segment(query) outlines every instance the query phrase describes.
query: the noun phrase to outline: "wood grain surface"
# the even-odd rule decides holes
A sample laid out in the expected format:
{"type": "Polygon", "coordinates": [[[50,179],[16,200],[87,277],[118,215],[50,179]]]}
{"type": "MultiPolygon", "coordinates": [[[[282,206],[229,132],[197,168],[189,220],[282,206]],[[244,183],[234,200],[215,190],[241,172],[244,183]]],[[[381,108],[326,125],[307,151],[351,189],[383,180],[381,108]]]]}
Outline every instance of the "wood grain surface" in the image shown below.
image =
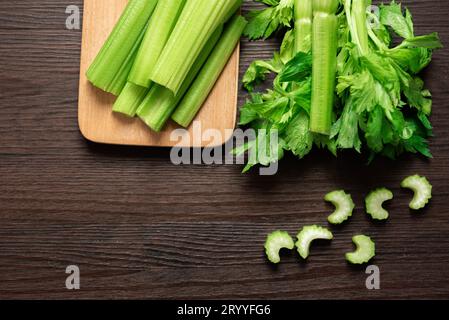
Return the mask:
{"type": "MultiPolygon", "coordinates": [[[[319,150],[301,162],[289,156],[281,164],[279,173],[275,176],[242,175],[238,165],[193,166],[175,166],[170,163],[169,150],[161,149],[96,145],[87,141],[80,134],[77,122],[77,98],[79,75],[81,32],[65,30],[65,9],[68,4],[82,5],[82,0],[0,1],[0,298],[47,298],[211,298],[314,299],[318,298],[365,299],[449,298],[449,115],[449,50],[439,50],[424,76],[434,95],[434,113],[435,137],[430,144],[435,157],[430,162],[416,156],[404,156],[399,161],[377,160],[370,166],[366,166],[363,159],[352,153],[344,153],[337,159],[319,150]],[[352,193],[357,206],[353,219],[340,228],[332,228],[336,240],[314,246],[309,261],[301,263],[296,254],[286,254],[278,267],[270,266],[264,257],[263,245],[267,232],[283,228],[294,234],[305,224],[324,224],[332,208],[321,201],[325,192],[342,187],[352,193]],[[353,267],[346,264],[343,253],[352,249],[351,236],[359,233],[370,234],[377,242],[377,256],[373,261],[381,270],[381,289],[372,291],[365,289],[366,274],[363,267],[353,267]],[[402,178],[415,173],[426,175],[434,185],[434,196],[429,207],[421,213],[411,213],[406,207],[411,195],[398,187],[402,178]],[[385,185],[393,190],[396,199],[388,205],[392,217],[385,223],[371,223],[362,210],[363,198],[370,189],[385,185]],[[65,267],[73,263],[81,268],[81,291],[65,290],[65,267]]],[[[449,44],[449,3],[444,0],[403,1],[413,12],[418,33],[439,31],[445,45],[449,44]]],[[[266,42],[242,42],[241,74],[254,58],[270,58],[279,42],[274,39],[266,42]]],[[[246,95],[242,90],[239,95],[239,105],[244,102],[246,95]]],[[[245,12],[256,5],[245,1],[245,12]]]]}
{"type": "Polygon", "coordinates": [[[83,37],[81,53],[80,81],[78,111],[78,119],[80,130],[84,137],[92,142],[124,145],[169,147],[175,145],[185,147],[211,147],[223,144],[230,139],[236,124],[238,90],[239,48],[237,47],[205,103],[195,119],[200,125],[200,129],[190,126],[183,136],[186,139],[171,139],[171,132],[182,127],[170,121],[160,134],[152,131],[138,118],[132,119],[112,112],[112,106],[116,98],[112,95],[104,92],[92,86],[85,75],[88,68],[96,56],[122,12],[127,2],[126,0],[85,0],[83,10],[83,37]],[[201,136],[211,129],[217,130],[222,138],[215,141],[213,146],[210,141],[202,141],[201,136]]]}

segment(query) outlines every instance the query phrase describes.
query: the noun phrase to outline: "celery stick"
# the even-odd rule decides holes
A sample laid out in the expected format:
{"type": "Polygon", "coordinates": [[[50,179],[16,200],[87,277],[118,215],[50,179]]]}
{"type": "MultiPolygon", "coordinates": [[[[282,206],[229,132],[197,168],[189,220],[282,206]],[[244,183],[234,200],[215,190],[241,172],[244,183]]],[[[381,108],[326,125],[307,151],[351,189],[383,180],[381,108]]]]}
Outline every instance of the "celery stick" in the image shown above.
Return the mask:
{"type": "Polygon", "coordinates": [[[339,2],[338,0],[313,0],[313,10],[314,12],[312,46],[313,55],[312,88],[312,99],[310,119],[310,130],[315,133],[329,135],[331,129],[335,87],[337,46],[337,36],[338,24],[336,14],[339,2]]]}
{"type": "Polygon", "coordinates": [[[121,113],[130,117],[135,117],[137,109],[145,97],[146,93],[148,92],[148,88],[139,86],[132,83],[128,82],[120,94],[113,107],[113,112],[121,113]]]}
{"type": "Polygon", "coordinates": [[[209,56],[218,41],[219,40],[223,30],[223,26],[220,26],[213,34],[192,67],[179,92],[176,98],[171,91],[155,83],[141,104],[137,112],[138,116],[152,129],[157,132],[161,131],[164,126],[172,114],[181,99],[187,91],[209,56]]]}
{"type": "Polygon", "coordinates": [[[130,0],[121,17],[107,40],[92,64],[86,73],[87,77],[91,83],[105,91],[118,95],[126,83],[127,73],[130,63],[131,58],[135,56],[135,53],[139,47],[138,40],[142,38],[149,20],[157,3],[157,0],[130,0]]]}
{"type": "Polygon", "coordinates": [[[211,91],[227,63],[233,52],[235,47],[238,43],[241,35],[248,22],[241,16],[235,16],[226,26],[223,34],[217,45],[208,59],[191,87],[172,116],[172,119],[183,127],[188,127],[198,112],[211,91]]]}
{"type": "Polygon", "coordinates": [[[312,0],[295,0],[294,6],[295,18],[295,24],[294,28],[295,32],[295,53],[302,52],[307,53],[311,51],[312,47],[312,21],[313,15],[312,4],[312,0]]]}
{"type": "Polygon", "coordinates": [[[222,24],[224,24],[226,23],[234,16],[241,6],[243,2],[243,0],[232,0],[232,2],[231,6],[228,6],[226,10],[227,10],[227,12],[222,20],[222,24]]]}
{"type": "Polygon", "coordinates": [[[362,56],[366,55],[370,52],[369,46],[368,35],[367,20],[366,10],[368,6],[368,0],[345,0],[345,6],[344,4],[349,29],[351,34],[352,40],[357,46],[362,56]]]}
{"type": "Polygon", "coordinates": [[[128,80],[133,83],[143,87],[149,87],[151,83],[150,76],[152,70],[165,46],[184,6],[186,0],[159,0],[154,13],[151,18],[143,40],[130,73],[128,80]]]}
{"type": "Polygon", "coordinates": [[[200,54],[207,41],[219,25],[221,25],[229,14],[241,0],[188,0],[173,31],[156,64],[150,77],[151,80],[169,89],[176,95],[177,95],[194,62],[200,54]]]}

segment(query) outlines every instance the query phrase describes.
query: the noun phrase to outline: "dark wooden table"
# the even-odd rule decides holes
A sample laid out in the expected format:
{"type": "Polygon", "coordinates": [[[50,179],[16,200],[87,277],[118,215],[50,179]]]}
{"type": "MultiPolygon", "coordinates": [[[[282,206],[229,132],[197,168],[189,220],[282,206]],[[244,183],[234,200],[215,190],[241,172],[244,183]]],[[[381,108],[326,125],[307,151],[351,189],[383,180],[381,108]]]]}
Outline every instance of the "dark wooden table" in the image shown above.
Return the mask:
{"type": "MultiPolygon", "coordinates": [[[[359,156],[349,153],[335,159],[325,152],[315,152],[302,162],[288,156],[281,164],[279,173],[275,176],[241,175],[241,166],[231,165],[176,167],[169,162],[169,150],[98,145],[87,141],[80,135],[77,123],[77,102],[81,32],[65,29],[65,9],[68,4],[82,5],[82,0],[0,1],[0,298],[295,298],[304,299],[327,298],[449,298],[449,88],[449,51],[445,49],[438,52],[424,76],[434,95],[434,123],[436,136],[431,142],[434,159],[427,161],[417,156],[405,156],[397,161],[379,160],[367,167],[359,156]],[[279,228],[295,233],[304,224],[324,224],[332,208],[321,201],[324,193],[337,188],[344,188],[353,194],[358,207],[352,220],[341,228],[333,228],[335,241],[315,245],[308,263],[301,262],[296,254],[286,255],[279,266],[273,267],[264,259],[263,244],[267,233],[279,228]],[[377,256],[373,261],[381,270],[381,290],[365,289],[365,268],[348,266],[343,253],[352,250],[351,236],[357,233],[367,233],[377,241],[377,256]],[[406,207],[411,195],[398,187],[402,178],[415,172],[428,176],[434,187],[434,196],[428,209],[420,213],[411,213],[406,207]],[[385,186],[394,190],[395,200],[388,206],[392,216],[386,223],[374,224],[367,218],[362,207],[364,195],[375,186],[385,186]],[[71,292],[65,288],[66,266],[74,264],[81,268],[81,290],[71,292]]],[[[438,30],[445,44],[449,44],[449,3],[444,0],[403,1],[412,9],[419,34],[438,30]]],[[[254,58],[269,58],[277,45],[276,39],[267,42],[248,43],[243,40],[241,67],[242,73],[254,58]]],[[[246,95],[242,90],[239,101],[241,105],[246,95]]],[[[254,6],[247,0],[244,11],[254,6]]]]}

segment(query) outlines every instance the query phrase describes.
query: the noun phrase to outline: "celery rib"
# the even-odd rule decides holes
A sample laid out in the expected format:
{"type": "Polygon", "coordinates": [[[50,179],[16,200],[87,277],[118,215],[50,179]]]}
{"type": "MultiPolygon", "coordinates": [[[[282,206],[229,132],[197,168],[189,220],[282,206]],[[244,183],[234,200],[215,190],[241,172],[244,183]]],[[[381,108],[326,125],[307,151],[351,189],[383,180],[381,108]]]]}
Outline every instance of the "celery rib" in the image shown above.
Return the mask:
{"type": "Polygon", "coordinates": [[[130,82],[128,82],[120,94],[113,106],[113,111],[119,113],[123,114],[130,117],[135,117],[137,109],[148,91],[148,88],[139,86],[130,82]]]}
{"type": "Polygon", "coordinates": [[[338,23],[336,15],[336,11],[338,7],[338,0],[314,0],[313,5],[314,14],[313,27],[313,38],[312,45],[313,49],[312,94],[312,99],[310,119],[310,130],[315,133],[326,135],[330,135],[334,98],[337,58],[337,35],[338,23]]]}
{"type": "Polygon", "coordinates": [[[312,0],[295,0],[294,8],[295,18],[295,28],[294,26],[295,34],[295,53],[301,52],[307,53],[312,50],[312,23],[313,15],[312,4],[312,0]]]}
{"type": "Polygon", "coordinates": [[[212,2],[209,0],[188,0],[173,31],[156,64],[150,77],[151,80],[169,89],[176,95],[177,95],[191,67],[201,52],[207,41],[218,26],[225,22],[223,21],[241,0],[216,0],[212,2]]]}
{"type": "Polygon", "coordinates": [[[152,129],[157,132],[161,131],[172,114],[179,102],[186,92],[206,61],[218,41],[219,40],[223,30],[223,26],[220,26],[212,35],[200,55],[194,63],[177,96],[174,96],[172,92],[168,89],[159,85],[155,84],[151,89],[139,107],[137,113],[141,120],[147,124],[152,129]]]}
{"type": "Polygon", "coordinates": [[[217,45],[201,70],[199,74],[187,93],[171,117],[175,122],[184,127],[188,127],[198,112],[211,91],[227,63],[240,39],[242,33],[248,22],[241,16],[235,16],[227,25],[223,34],[217,45]]]}
{"type": "Polygon", "coordinates": [[[131,67],[131,63],[139,47],[149,20],[157,3],[157,0],[131,0],[128,4],[118,22],[92,64],[87,71],[86,75],[90,82],[97,87],[107,92],[118,95],[126,84],[126,80],[131,67]]]}
{"type": "Polygon", "coordinates": [[[184,6],[186,0],[159,0],[155,10],[151,18],[147,29],[129,76],[129,81],[143,87],[149,87],[151,83],[150,76],[151,72],[166,44],[184,6]]]}

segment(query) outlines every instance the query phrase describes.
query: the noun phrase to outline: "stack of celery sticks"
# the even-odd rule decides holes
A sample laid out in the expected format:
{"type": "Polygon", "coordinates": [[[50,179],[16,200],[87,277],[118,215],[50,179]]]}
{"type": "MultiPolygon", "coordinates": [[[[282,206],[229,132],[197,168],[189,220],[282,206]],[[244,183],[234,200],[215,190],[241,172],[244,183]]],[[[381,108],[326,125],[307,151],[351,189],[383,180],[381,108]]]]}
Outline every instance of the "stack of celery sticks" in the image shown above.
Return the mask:
{"type": "Polygon", "coordinates": [[[183,127],[189,126],[205,101],[231,56],[247,23],[245,19],[236,13],[241,5],[242,0],[130,0],[114,29],[87,72],[87,78],[95,86],[118,97],[113,107],[113,111],[132,117],[137,116],[155,131],[160,132],[170,118],[183,127]]]}

